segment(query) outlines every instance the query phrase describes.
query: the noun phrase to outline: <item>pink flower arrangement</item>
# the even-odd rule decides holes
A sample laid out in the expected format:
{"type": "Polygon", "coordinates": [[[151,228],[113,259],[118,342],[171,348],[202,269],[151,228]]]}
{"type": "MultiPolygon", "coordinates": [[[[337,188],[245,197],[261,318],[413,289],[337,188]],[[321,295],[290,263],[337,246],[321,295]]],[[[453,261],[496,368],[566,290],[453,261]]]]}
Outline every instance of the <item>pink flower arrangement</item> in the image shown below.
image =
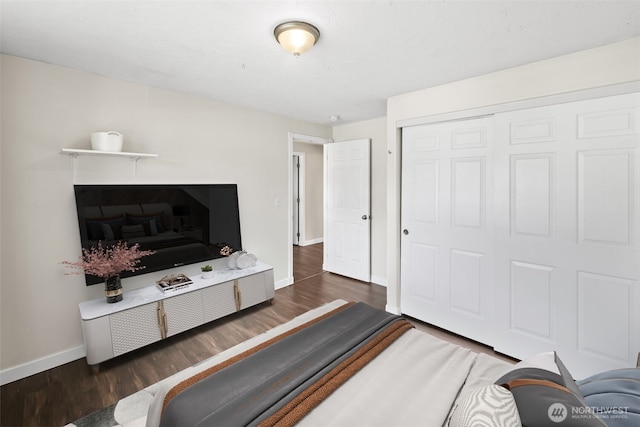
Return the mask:
{"type": "MultiPolygon", "coordinates": [[[[129,247],[126,242],[122,241],[114,245],[103,248],[99,241],[98,246],[94,246],[89,249],[83,248],[83,254],[77,262],[63,261],[62,264],[70,268],[82,270],[87,274],[105,278],[118,276],[122,271],[134,271],[146,268],[138,265],[142,257],[156,253],[152,251],[139,250],[139,243],[129,247]]],[[[80,271],[65,274],[82,274],[80,271]]]]}

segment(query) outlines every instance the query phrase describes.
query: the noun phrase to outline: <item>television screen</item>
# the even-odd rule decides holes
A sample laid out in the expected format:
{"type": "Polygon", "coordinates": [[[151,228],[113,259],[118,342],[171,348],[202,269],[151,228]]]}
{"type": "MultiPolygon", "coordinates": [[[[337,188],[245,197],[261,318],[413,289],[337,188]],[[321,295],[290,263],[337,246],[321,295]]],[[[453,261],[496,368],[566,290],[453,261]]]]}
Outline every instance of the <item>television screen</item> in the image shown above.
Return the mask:
{"type": "MultiPolygon", "coordinates": [[[[145,268],[134,272],[123,272],[122,278],[205,261],[228,255],[228,251],[242,250],[237,190],[236,184],[155,185],[74,185],[82,248],[90,248],[100,242],[103,247],[125,240],[129,245],[138,243],[141,250],[153,250],[154,254],[141,258],[140,265],[145,268]]],[[[103,283],[105,279],[85,274],[87,285],[103,283]]]]}

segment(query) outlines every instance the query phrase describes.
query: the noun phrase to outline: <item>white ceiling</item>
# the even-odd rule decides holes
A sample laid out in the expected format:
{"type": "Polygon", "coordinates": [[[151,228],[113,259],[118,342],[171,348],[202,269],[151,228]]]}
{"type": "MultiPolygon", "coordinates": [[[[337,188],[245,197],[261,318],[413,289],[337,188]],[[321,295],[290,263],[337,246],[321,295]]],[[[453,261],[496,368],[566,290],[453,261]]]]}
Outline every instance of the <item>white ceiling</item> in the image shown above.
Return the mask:
{"type": "Polygon", "coordinates": [[[640,36],[640,1],[482,1],[241,1],[194,1],[80,0],[64,1],[0,0],[1,52],[157,87],[175,90],[326,125],[341,124],[385,116],[388,97],[640,36]],[[273,27],[286,20],[304,20],[319,28],[321,35],[317,45],[297,59],[280,48],[273,36],[273,27]],[[330,122],[330,115],[340,115],[341,121],[330,122]]]}

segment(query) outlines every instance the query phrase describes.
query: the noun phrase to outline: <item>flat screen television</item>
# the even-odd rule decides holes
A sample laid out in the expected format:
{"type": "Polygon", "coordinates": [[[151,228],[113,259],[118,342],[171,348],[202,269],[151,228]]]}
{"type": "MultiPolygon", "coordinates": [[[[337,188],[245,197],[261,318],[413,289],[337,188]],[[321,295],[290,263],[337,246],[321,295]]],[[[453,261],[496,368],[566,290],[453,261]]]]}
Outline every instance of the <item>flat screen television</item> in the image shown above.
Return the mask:
{"type": "MultiPolygon", "coordinates": [[[[232,251],[242,250],[237,184],[190,184],[186,185],[172,184],[138,185],[75,185],[74,189],[82,248],[90,248],[101,242],[103,247],[124,240],[130,245],[138,243],[141,250],[154,250],[154,254],[143,257],[139,265],[145,268],[132,272],[123,272],[122,278],[201,262],[225,256],[227,246],[232,251]]],[[[85,275],[87,285],[103,283],[105,279],[92,275],[85,275]]]]}

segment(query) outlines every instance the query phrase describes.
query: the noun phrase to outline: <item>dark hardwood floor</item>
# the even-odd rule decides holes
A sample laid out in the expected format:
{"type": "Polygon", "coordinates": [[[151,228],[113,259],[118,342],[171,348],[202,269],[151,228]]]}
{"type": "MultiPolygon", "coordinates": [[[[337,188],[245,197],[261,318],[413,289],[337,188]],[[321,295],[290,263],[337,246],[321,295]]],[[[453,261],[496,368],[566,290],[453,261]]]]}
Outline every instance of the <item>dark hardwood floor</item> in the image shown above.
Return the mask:
{"type": "MultiPolygon", "coordinates": [[[[247,339],[285,322],[307,311],[337,299],[365,302],[375,307],[384,309],[386,302],[386,288],[322,271],[322,244],[303,247],[294,246],[294,285],[277,290],[273,304],[265,303],[102,363],[99,372],[95,372],[81,359],[0,387],[0,422],[2,426],[62,426],[104,407],[247,339]]],[[[419,329],[471,348],[476,351],[492,352],[491,350],[427,325],[414,321],[419,329]]]]}

